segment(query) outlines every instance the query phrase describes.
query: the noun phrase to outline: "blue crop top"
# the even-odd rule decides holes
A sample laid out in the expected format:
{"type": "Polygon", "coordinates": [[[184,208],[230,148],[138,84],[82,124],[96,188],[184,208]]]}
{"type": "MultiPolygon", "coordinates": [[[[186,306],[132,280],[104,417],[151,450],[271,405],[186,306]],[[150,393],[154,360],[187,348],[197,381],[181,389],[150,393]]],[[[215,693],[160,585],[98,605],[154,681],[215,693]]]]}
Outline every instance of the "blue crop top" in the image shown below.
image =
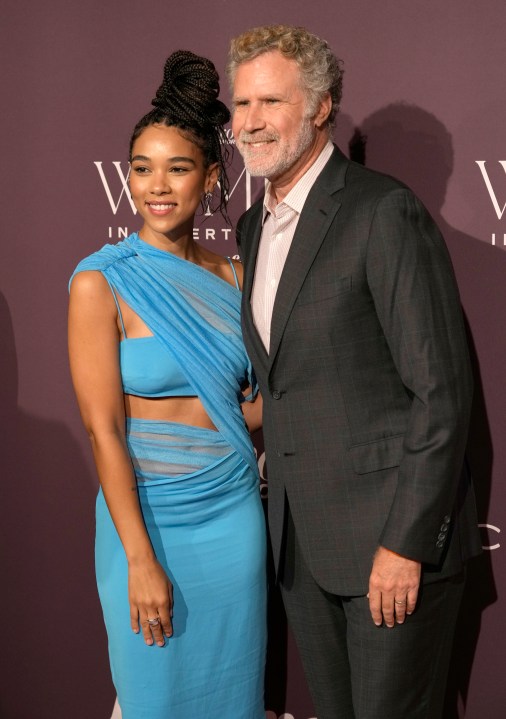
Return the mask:
{"type": "MultiPolygon", "coordinates": [[[[188,381],[178,364],[163,347],[154,335],[135,338],[127,338],[121,312],[114,288],[110,286],[117,307],[124,338],[120,343],[119,355],[120,361],[120,369],[124,393],[148,398],[169,397],[196,396],[195,391],[188,381]]],[[[235,280],[236,288],[240,289],[235,268],[231,259],[227,258],[232,268],[235,280]]]]}

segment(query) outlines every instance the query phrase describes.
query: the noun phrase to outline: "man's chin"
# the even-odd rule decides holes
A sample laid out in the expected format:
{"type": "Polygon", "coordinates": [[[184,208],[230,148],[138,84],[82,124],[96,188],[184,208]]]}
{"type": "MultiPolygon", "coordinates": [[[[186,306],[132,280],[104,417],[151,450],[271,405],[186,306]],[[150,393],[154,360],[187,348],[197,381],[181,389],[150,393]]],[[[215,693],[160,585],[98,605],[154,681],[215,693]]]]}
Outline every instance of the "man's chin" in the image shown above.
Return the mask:
{"type": "Polygon", "coordinates": [[[272,164],[265,161],[266,160],[262,161],[257,158],[254,160],[248,159],[243,156],[244,165],[249,174],[254,177],[264,177],[268,178],[272,173],[272,164]]]}

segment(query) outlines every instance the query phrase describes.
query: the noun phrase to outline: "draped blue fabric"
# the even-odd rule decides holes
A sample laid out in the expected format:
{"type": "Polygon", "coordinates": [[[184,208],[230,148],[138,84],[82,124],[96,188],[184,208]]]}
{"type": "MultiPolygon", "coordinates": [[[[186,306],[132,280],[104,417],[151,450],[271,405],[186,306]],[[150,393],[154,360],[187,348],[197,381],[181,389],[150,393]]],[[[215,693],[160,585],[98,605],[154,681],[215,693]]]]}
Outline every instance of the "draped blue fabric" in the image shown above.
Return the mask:
{"type": "Polygon", "coordinates": [[[265,521],[260,499],[256,459],[240,407],[243,384],[254,384],[250,365],[242,343],[240,320],[240,291],[204,269],[146,244],[135,234],[115,246],[107,245],[80,263],[74,273],[96,269],[141,319],[180,367],[218,431],[160,420],[125,418],[125,438],[136,479],[140,508],[155,554],[174,586],[173,635],[162,648],[145,645],[142,635],[131,632],[128,593],[128,561],[101,490],[97,496],[95,557],[97,584],[107,630],[112,675],[124,719],[226,719],[263,719],[263,692],[266,646],[266,543],[265,521]]]}
{"type": "Polygon", "coordinates": [[[199,266],[145,243],[135,232],[119,244],[105,246],[79,263],[71,278],[70,283],[77,272],[88,270],[99,270],[124,300],[143,321],[177,362],[214,424],[223,436],[239,453],[256,473],[257,463],[239,403],[243,401],[241,386],[254,383],[251,365],[243,346],[240,322],[240,291],[225,281],[199,266]]]}
{"type": "Polygon", "coordinates": [[[129,629],[128,568],[125,554],[102,493],[97,498],[96,566],[97,583],[107,629],[112,675],[124,719],[264,719],[263,695],[266,643],[266,531],[257,478],[236,450],[230,447],[217,431],[160,421],[129,419],[126,426],[126,440],[135,469],[140,504],[146,527],[158,560],[171,580],[174,590],[173,635],[163,648],[146,646],[141,636],[129,629]]]}

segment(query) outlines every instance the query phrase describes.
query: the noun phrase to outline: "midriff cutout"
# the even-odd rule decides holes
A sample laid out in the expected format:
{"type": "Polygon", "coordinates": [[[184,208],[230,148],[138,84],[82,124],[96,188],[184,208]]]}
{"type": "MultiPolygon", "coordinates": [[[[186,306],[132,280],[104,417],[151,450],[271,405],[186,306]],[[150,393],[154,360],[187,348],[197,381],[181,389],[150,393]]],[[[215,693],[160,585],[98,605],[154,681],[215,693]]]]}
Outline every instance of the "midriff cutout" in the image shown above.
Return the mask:
{"type": "Polygon", "coordinates": [[[125,394],[125,412],[128,417],[139,419],[155,420],[173,422],[217,431],[217,429],[207,414],[199,397],[174,397],[148,398],[125,394]]]}

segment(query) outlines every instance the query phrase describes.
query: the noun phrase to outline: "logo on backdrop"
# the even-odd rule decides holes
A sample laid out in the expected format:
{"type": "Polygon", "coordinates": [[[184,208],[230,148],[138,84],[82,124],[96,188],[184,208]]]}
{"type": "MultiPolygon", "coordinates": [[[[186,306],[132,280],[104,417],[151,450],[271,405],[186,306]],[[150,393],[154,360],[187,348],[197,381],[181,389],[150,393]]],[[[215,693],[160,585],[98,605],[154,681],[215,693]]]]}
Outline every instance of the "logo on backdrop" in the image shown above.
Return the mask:
{"type": "Polygon", "coordinates": [[[254,447],[255,454],[257,457],[257,461],[260,479],[260,494],[262,499],[268,499],[268,481],[266,472],[267,468],[265,458],[265,453],[264,451],[259,454],[257,449],[258,448],[254,447]]]}
{"type": "Polygon", "coordinates": [[[482,530],[482,534],[483,540],[482,549],[485,550],[491,551],[499,549],[501,545],[498,540],[498,536],[501,531],[497,526],[485,523],[477,525],[482,530]]]}
{"type": "MultiPolygon", "coordinates": [[[[494,163],[488,169],[484,159],[475,161],[479,168],[494,211],[499,221],[506,217],[506,200],[501,207],[502,200],[498,197],[506,198],[506,160],[499,160],[498,163],[501,166],[505,176],[502,183],[502,174],[494,163]]],[[[497,233],[493,232],[491,235],[491,241],[492,245],[501,244],[506,247],[506,232],[502,233],[497,233]]]]}
{"type": "MultiPolygon", "coordinates": [[[[128,236],[132,230],[124,223],[125,213],[133,217],[138,213],[131,197],[128,184],[130,169],[128,162],[114,161],[94,161],[100,183],[113,216],[121,219],[123,223],[117,222],[116,226],[110,225],[108,229],[108,238],[117,241],[128,236]]],[[[233,165],[229,169],[230,188],[227,199],[230,214],[238,217],[252,205],[252,193],[263,186],[263,180],[255,178],[253,183],[251,176],[245,169],[240,156],[236,154],[233,165]]],[[[221,215],[207,211],[205,215],[209,220],[204,227],[194,227],[194,240],[226,240],[233,239],[232,228],[221,223],[221,215]]],[[[231,129],[226,129],[227,144],[236,145],[231,129]]]]}

